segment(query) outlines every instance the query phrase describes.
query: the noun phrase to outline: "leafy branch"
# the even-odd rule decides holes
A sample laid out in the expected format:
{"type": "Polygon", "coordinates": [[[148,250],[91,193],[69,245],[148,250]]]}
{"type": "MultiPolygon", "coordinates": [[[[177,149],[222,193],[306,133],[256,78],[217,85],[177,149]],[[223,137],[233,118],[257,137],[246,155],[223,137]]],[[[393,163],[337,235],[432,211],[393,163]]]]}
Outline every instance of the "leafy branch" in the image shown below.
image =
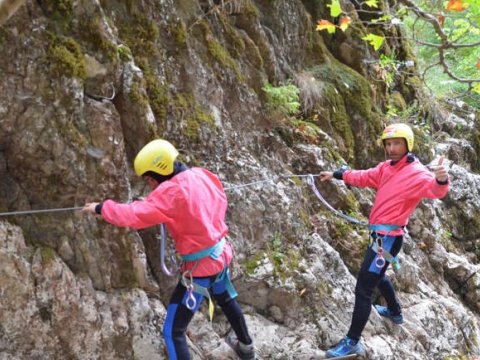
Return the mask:
{"type": "MultiPolygon", "coordinates": [[[[340,17],[339,26],[325,19],[319,19],[317,27],[318,31],[326,30],[331,34],[335,33],[338,28],[345,32],[349,27],[353,18],[367,28],[379,28],[388,29],[402,25],[409,13],[414,19],[412,29],[412,40],[419,46],[432,49],[437,53],[438,59],[426,65],[421,76],[425,82],[426,73],[436,67],[440,67],[445,74],[455,81],[467,86],[465,94],[470,92],[480,94],[480,78],[475,76],[474,72],[480,70],[480,59],[475,65],[471,63],[466,76],[459,75],[457,71],[458,58],[462,56],[455,52],[464,49],[474,49],[480,47],[480,0],[449,0],[444,8],[436,9],[431,1],[396,0],[381,4],[379,0],[370,0],[362,1],[352,0],[353,7],[343,10],[339,0],[329,0],[330,16],[334,19],[340,17]],[[421,22],[432,30],[428,33],[435,39],[431,41],[419,38],[425,34],[417,24],[421,22]],[[446,30],[445,25],[447,20],[450,27],[446,30]],[[454,65],[448,62],[451,58],[455,61],[454,65]],[[361,20],[362,16],[369,18],[369,20],[361,20]],[[453,15],[461,12],[461,17],[453,15]],[[464,41],[465,37],[471,41],[464,41]]],[[[375,51],[380,51],[386,38],[392,38],[370,32],[362,39],[370,44],[375,51]]]]}

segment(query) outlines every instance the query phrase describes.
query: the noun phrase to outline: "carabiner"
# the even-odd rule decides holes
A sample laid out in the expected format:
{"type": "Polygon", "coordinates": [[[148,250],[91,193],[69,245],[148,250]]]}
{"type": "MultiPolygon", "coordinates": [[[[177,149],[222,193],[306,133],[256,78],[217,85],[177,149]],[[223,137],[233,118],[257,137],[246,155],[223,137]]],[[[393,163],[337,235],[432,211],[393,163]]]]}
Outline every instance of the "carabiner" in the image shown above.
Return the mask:
{"type": "Polygon", "coordinates": [[[382,257],[378,257],[375,262],[376,267],[379,268],[383,268],[386,262],[384,258],[382,257]]]}
{"type": "Polygon", "coordinates": [[[186,301],[186,307],[193,312],[196,307],[197,302],[195,297],[193,294],[193,284],[192,286],[188,288],[188,295],[186,301]]]}
{"type": "Polygon", "coordinates": [[[192,311],[194,311],[195,308],[197,304],[197,300],[193,294],[194,287],[193,276],[191,270],[186,270],[182,275],[182,282],[185,287],[186,287],[188,294],[185,304],[188,309],[192,311]]]}
{"type": "Polygon", "coordinates": [[[160,234],[156,237],[159,239],[160,243],[160,262],[163,273],[168,276],[174,276],[178,272],[178,268],[175,257],[173,254],[170,258],[170,259],[172,263],[172,269],[170,270],[167,266],[165,262],[166,254],[166,231],[165,226],[164,224],[160,224],[160,234]]]}
{"type": "Polygon", "coordinates": [[[375,261],[375,266],[377,266],[379,268],[383,268],[386,262],[383,256],[383,249],[381,246],[378,250],[377,254],[377,258],[375,261]]]}

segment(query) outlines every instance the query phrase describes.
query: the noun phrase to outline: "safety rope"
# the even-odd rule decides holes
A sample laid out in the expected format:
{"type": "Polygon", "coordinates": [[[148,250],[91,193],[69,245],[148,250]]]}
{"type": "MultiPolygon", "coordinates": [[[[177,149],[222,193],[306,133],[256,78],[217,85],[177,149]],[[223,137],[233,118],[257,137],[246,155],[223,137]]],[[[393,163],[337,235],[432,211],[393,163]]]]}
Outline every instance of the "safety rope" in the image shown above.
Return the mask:
{"type": "Polygon", "coordinates": [[[66,208],[57,208],[51,209],[31,210],[20,211],[8,212],[0,213],[0,217],[6,216],[27,215],[41,213],[61,212],[70,211],[75,211],[83,209],[83,207],[70,207],[66,208]]]}
{"type": "MultiPolygon", "coordinates": [[[[225,191],[230,191],[243,188],[266,183],[269,182],[276,182],[283,178],[307,178],[307,183],[317,197],[330,211],[348,221],[360,225],[367,225],[367,223],[356,219],[350,216],[346,215],[332,207],[324,198],[320,193],[315,185],[314,177],[318,177],[318,174],[293,174],[289,175],[279,175],[262,180],[247,183],[224,188],[225,191]]],[[[61,208],[47,209],[35,210],[17,211],[0,213],[0,217],[8,216],[25,215],[56,212],[75,211],[80,210],[84,207],[69,207],[67,208],[61,208]]]]}
{"type": "MultiPolygon", "coordinates": [[[[282,178],[306,178],[307,183],[318,198],[330,211],[348,221],[358,225],[368,225],[368,222],[361,221],[342,213],[331,206],[320,193],[316,186],[314,177],[318,177],[318,174],[293,174],[291,175],[281,175],[261,180],[224,188],[225,191],[230,191],[269,182],[275,182],[282,178]]],[[[179,269],[174,256],[171,257],[173,270],[168,269],[165,263],[165,251],[166,233],[164,225],[161,224],[159,237],[160,243],[160,249],[161,267],[164,273],[168,276],[173,276],[177,273],[179,269]]]]}
{"type": "MultiPolygon", "coordinates": [[[[266,183],[269,182],[276,182],[283,178],[306,178],[307,183],[320,201],[325,206],[336,215],[348,221],[358,225],[367,225],[367,223],[344,214],[331,206],[320,193],[315,185],[315,177],[320,176],[317,174],[294,174],[290,175],[280,175],[262,180],[247,183],[224,188],[225,191],[230,191],[243,188],[266,183]]],[[[173,276],[177,274],[179,270],[179,267],[176,261],[176,258],[173,254],[170,259],[173,267],[169,269],[165,261],[166,255],[166,230],[164,224],[159,224],[159,233],[157,237],[160,243],[160,256],[161,268],[164,274],[168,276],[173,276]]],[[[25,215],[44,213],[48,213],[66,211],[75,211],[80,210],[84,207],[70,207],[66,208],[60,208],[36,210],[19,211],[0,213],[0,217],[8,216],[25,215]]]]}
{"type": "Polygon", "coordinates": [[[311,188],[314,193],[317,197],[330,211],[348,221],[358,225],[368,225],[368,223],[364,221],[358,220],[350,216],[346,215],[332,207],[324,198],[320,193],[315,185],[315,183],[314,179],[312,175],[307,176],[307,183],[311,188]]]}
{"type": "Polygon", "coordinates": [[[278,181],[282,178],[303,178],[311,176],[314,177],[320,176],[318,174],[312,175],[314,174],[293,174],[291,175],[279,175],[262,180],[247,183],[233,186],[224,188],[225,191],[229,191],[238,189],[251,186],[265,183],[270,182],[274,182],[274,183],[278,181]]]}

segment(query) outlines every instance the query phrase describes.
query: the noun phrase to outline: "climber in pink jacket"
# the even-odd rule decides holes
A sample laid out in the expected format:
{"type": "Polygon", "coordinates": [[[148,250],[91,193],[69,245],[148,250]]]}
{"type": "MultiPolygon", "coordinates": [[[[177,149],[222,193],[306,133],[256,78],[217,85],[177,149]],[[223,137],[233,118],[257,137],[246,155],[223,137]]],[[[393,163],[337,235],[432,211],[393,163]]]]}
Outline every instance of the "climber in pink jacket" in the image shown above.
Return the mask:
{"type": "Polygon", "coordinates": [[[388,306],[374,305],[379,314],[398,324],[403,323],[403,314],[392,283],[385,274],[389,264],[398,265],[397,255],[402,248],[404,230],[413,211],[423,198],[442,198],[447,194],[449,186],[448,173],[443,164],[442,156],[432,174],[411,152],[413,150],[414,136],[410,127],[405,124],[393,124],[385,128],[381,137],[385,151],[389,159],[368,170],[349,170],[343,169],[333,172],[324,171],[320,173],[320,181],[327,181],[333,178],[343,180],[346,184],[376,189],[377,193],[369,218],[369,227],[371,231],[371,243],[366,253],[357,281],[355,292],[355,302],[351,325],[346,337],[341,340],[339,344],[327,351],[327,357],[334,358],[354,354],[363,354],[363,348],[360,342],[361,334],[368,320],[370,314],[373,290],[377,287],[386,301],[388,306]]]}
{"type": "Polygon", "coordinates": [[[163,332],[170,360],[190,359],[185,333],[189,323],[198,309],[204,296],[213,297],[224,312],[232,327],[235,334],[227,338],[227,342],[241,359],[256,359],[253,342],[249,335],[243,313],[235,299],[237,294],[231,282],[228,267],[232,259],[232,249],[225,237],[228,231],[225,219],[227,200],[222,185],[217,176],[202,168],[194,168],[190,169],[177,160],[178,152],[173,145],[160,139],[149,142],[136,156],[134,166],[136,173],[146,181],[152,191],[145,199],[124,204],[109,200],[99,203],[88,203],[83,207],[84,212],[100,214],[107,222],[117,226],[140,229],[164,223],[174,241],[176,250],[182,259],[181,277],[168,305],[163,332]]]}

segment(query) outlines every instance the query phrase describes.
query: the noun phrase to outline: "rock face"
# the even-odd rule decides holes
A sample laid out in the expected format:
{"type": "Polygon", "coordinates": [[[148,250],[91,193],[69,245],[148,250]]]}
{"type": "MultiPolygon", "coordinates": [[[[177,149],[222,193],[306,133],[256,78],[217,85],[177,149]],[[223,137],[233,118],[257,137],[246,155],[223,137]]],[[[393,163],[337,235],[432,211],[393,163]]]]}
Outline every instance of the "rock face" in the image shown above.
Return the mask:
{"type": "MultiPolygon", "coordinates": [[[[391,89],[372,79],[378,69],[367,66],[376,55],[353,33],[334,39],[315,33],[313,24],[326,10],[320,2],[292,0],[245,0],[227,1],[179,0],[143,1],[45,0],[3,2],[12,6],[0,13],[0,100],[0,211],[70,208],[106,198],[127,201],[144,194],[146,189],[130,168],[136,152],[149,140],[161,136],[173,142],[188,165],[206,167],[221,176],[229,198],[229,238],[237,253],[232,269],[240,300],[260,356],[265,359],[317,359],[347,332],[353,305],[355,278],[368,237],[366,229],[346,223],[321,206],[301,175],[337,168],[344,161],[358,168],[371,167],[384,156],[375,139],[383,126],[381,110],[393,95],[408,105],[421,98],[421,91],[408,85],[415,75],[398,75],[391,89]],[[271,105],[262,86],[290,83],[299,88],[304,122],[297,122],[271,105]]],[[[155,228],[138,232],[117,228],[73,210],[36,215],[0,217],[0,359],[167,359],[161,332],[169,297],[176,280],[161,274],[155,228]]],[[[444,201],[423,201],[411,219],[400,271],[391,274],[404,307],[406,323],[399,328],[372,313],[363,337],[368,359],[459,359],[480,354],[479,340],[480,280],[479,269],[480,177],[471,171],[478,160],[470,134],[480,128],[474,119],[462,119],[448,112],[431,110],[432,129],[445,135],[436,147],[419,137],[422,161],[435,163],[435,153],[448,153],[452,188],[444,201]]],[[[223,338],[230,328],[218,308],[211,324],[202,311],[196,315],[188,331],[193,359],[235,359],[223,338]]],[[[366,219],[375,194],[335,183],[318,185],[321,192],[335,208],[366,219]]]]}

